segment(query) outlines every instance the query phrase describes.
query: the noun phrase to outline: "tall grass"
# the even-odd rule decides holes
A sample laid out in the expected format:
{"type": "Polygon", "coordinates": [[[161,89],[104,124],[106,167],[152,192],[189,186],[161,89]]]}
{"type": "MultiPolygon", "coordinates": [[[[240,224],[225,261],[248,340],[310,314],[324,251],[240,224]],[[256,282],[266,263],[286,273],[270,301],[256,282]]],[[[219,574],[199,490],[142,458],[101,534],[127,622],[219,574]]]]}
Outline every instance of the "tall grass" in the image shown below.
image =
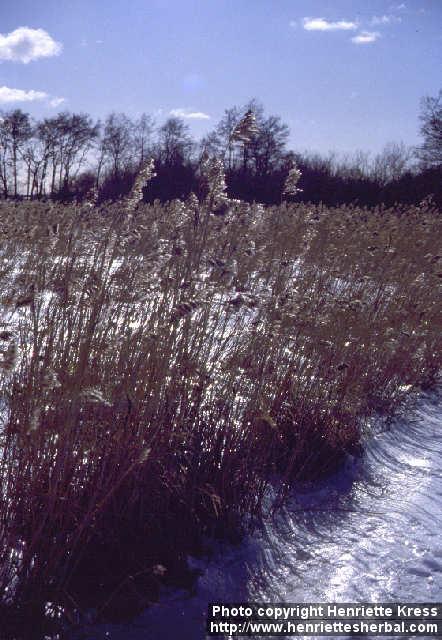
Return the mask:
{"type": "Polygon", "coordinates": [[[4,404],[0,446],[0,589],[5,629],[28,619],[35,634],[41,633],[37,623],[49,616],[75,620],[79,612],[94,609],[97,615],[127,615],[153,597],[164,580],[176,583],[183,577],[186,554],[200,548],[202,534],[233,534],[260,516],[267,487],[276,476],[282,489],[296,479],[322,475],[336,466],[344,453],[358,446],[360,435],[373,413],[394,411],[410,389],[432,382],[441,366],[441,217],[431,206],[371,210],[287,204],[267,209],[235,202],[212,211],[192,200],[138,207],[130,217],[119,203],[101,208],[3,204],[0,208],[0,282],[2,322],[0,329],[0,401],[4,404]]]}

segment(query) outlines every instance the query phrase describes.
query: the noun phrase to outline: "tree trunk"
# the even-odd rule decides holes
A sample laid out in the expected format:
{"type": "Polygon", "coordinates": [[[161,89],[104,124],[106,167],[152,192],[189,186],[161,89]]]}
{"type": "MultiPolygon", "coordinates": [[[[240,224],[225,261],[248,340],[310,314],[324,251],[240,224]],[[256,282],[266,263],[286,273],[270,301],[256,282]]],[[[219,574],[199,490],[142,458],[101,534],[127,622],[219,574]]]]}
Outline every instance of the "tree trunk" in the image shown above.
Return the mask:
{"type": "Polygon", "coordinates": [[[17,148],[15,144],[13,147],[13,170],[14,190],[14,196],[16,199],[17,195],[17,148]]]}

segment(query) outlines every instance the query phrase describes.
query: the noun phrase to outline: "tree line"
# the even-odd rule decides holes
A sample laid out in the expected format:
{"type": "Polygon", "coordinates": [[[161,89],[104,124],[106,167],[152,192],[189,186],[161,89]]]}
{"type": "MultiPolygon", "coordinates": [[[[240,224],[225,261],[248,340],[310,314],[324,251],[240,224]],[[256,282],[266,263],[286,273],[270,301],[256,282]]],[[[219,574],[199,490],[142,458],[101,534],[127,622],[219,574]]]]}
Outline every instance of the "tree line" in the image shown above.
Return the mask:
{"type": "Polygon", "coordinates": [[[302,173],[300,200],[331,205],[353,202],[369,205],[401,201],[409,203],[418,202],[431,193],[437,204],[442,205],[442,92],[436,97],[427,97],[422,100],[420,116],[422,143],[418,148],[410,148],[402,143],[388,143],[382,152],[371,158],[369,154],[359,151],[348,157],[295,152],[288,148],[290,129],[279,116],[266,114],[263,106],[256,99],[241,107],[235,106],[226,110],[217,126],[199,141],[193,140],[188,126],[182,118],[171,116],[159,127],[151,115],[145,114],[134,120],[122,113],[112,113],[102,122],[93,120],[89,114],[62,112],[52,117],[36,120],[20,109],[0,112],[0,193],[3,198],[55,199],[66,201],[84,199],[94,188],[100,201],[113,200],[125,195],[129,192],[139,171],[150,157],[154,159],[156,175],[145,194],[146,200],[184,198],[199,188],[199,170],[203,156],[215,156],[223,160],[229,196],[251,201],[255,200],[269,204],[279,202],[288,169],[295,160],[302,173]],[[256,128],[247,143],[242,144],[231,135],[247,110],[253,111],[256,128]]]}

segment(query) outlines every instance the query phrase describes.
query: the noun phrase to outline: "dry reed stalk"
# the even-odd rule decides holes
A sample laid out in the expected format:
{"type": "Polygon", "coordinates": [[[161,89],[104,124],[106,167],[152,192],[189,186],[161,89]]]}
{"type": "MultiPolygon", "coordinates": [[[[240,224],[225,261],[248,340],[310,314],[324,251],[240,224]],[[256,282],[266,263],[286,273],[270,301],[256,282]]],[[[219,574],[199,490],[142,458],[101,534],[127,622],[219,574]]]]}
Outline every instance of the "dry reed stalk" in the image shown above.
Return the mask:
{"type": "Polygon", "coordinates": [[[122,205],[94,208],[0,205],[0,225],[4,232],[0,248],[1,326],[0,394],[5,406],[1,433],[0,586],[5,606],[42,615],[47,601],[70,607],[116,607],[112,597],[132,573],[142,574],[146,593],[156,592],[160,577],[151,568],[162,565],[171,581],[182,570],[184,554],[199,544],[203,533],[234,532],[260,514],[271,476],[277,471],[285,488],[295,478],[324,474],[358,443],[360,433],[374,413],[395,411],[409,391],[436,378],[441,365],[441,218],[431,207],[373,210],[286,205],[265,209],[229,201],[229,215],[220,220],[203,209],[195,225],[195,202],[137,207],[137,219],[129,219],[122,205]],[[48,223],[57,233],[47,234],[48,223]]]}

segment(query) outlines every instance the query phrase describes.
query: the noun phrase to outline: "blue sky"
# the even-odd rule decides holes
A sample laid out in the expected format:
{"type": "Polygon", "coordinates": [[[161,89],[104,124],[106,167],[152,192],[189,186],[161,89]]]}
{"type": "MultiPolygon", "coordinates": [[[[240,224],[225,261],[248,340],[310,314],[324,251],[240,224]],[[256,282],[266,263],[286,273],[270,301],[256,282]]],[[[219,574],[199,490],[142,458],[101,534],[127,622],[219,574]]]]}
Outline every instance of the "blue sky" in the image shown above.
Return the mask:
{"type": "Polygon", "coordinates": [[[225,108],[256,98],[263,103],[267,113],[280,115],[290,128],[292,149],[349,152],[360,149],[378,152],[389,140],[417,144],[419,102],[422,95],[436,95],[442,84],[442,0],[334,0],[88,0],[2,0],[0,7],[0,109],[19,107],[38,117],[51,115],[62,109],[88,112],[101,119],[111,111],[122,111],[134,117],[144,112],[154,114],[159,125],[171,112],[182,113],[197,138],[216,124],[225,108]]]}

